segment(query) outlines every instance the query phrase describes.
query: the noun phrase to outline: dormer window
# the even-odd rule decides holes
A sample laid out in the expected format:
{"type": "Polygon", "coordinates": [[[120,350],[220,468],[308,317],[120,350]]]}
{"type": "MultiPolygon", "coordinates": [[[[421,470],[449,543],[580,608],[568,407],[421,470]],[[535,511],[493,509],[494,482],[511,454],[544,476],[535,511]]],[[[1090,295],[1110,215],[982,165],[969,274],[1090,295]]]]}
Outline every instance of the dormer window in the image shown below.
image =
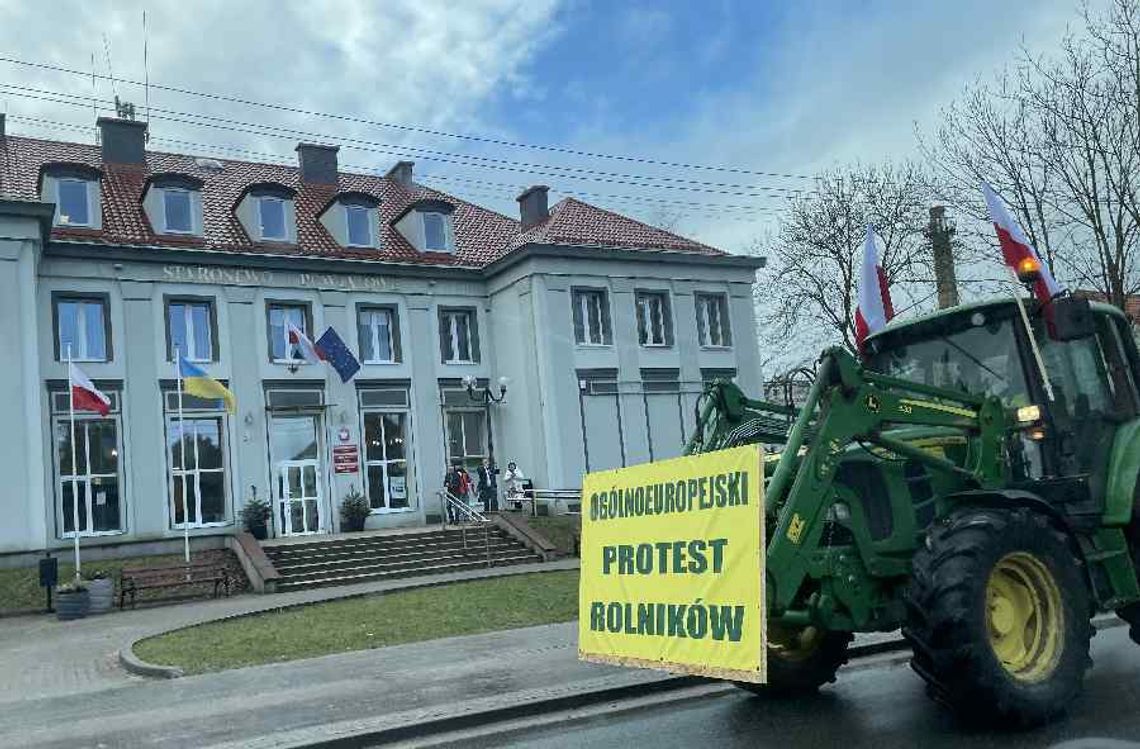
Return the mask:
{"type": "Polygon", "coordinates": [[[261,196],[258,200],[258,212],[260,223],[260,236],[261,240],[278,241],[287,241],[285,201],[279,197],[269,196],[261,196]]]}
{"type": "Polygon", "coordinates": [[[439,213],[426,212],[422,214],[424,230],[425,250],[445,252],[450,250],[447,228],[447,217],[439,213]]]}
{"type": "Polygon", "coordinates": [[[236,215],[246,232],[253,241],[292,243],[297,243],[297,234],[294,202],[295,190],[280,183],[260,183],[249,186],[236,207],[236,215]]]}
{"type": "Polygon", "coordinates": [[[371,211],[367,206],[359,205],[344,205],[347,240],[347,245],[355,247],[370,247],[374,246],[371,211]]]}
{"type": "Polygon", "coordinates": [[[57,181],[57,224],[65,226],[90,227],[91,223],[90,214],[89,181],[72,178],[64,178],[57,181]]]}
{"type": "Polygon", "coordinates": [[[190,193],[185,190],[175,188],[163,189],[164,221],[166,233],[192,233],[193,225],[190,193]]]}
{"type": "Polygon", "coordinates": [[[455,206],[443,200],[426,197],[408,206],[394,222],[395,227],[408,243],[420,252],[455,252],[456,247],[453,215],[455,206]]]}
{"type": "Polygon", "coordinates": [[[40,191],[43,200],[55,204],[54,226],[64,228],[101,229],[101,214],[100,171],[87,165],[56,163],[45,166],[41,174],[40,191]]]}
{"type": "Polygon", "coordinates": [[[172,235],[201,235],[203,231],[201,190],[204,184],[193,176],[174,173],[153,175],[149,181],[143,199],[143,206],[152,227],[157,234],[172,235]]]}

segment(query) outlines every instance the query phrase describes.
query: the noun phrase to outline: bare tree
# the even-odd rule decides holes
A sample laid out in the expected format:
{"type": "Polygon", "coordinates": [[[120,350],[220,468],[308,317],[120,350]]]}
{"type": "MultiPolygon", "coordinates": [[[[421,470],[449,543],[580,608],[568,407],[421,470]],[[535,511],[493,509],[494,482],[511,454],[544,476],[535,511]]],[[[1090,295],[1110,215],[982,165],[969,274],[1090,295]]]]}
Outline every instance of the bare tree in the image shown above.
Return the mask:
{"type": "MultiPolygon", "coordinates": [[[[793,202],[766,254],[772,267],[762,274],[756,292],[767,341],[781,349],[785,365],[796,365],[817,355],[816,344],[840,342],[853,351],[855,346],[856,283],[867,224],[872,224],[883,240],[883,267],[894,289],[930,272],[924,254],[927,243],[923,235],[929,201],[929,180],[918,166],[908,163],[898,166],[859,166],[826,174],[817,179],[815,191],[793,202]],[[788,343],[794,343],[797,350],[787,351],[788,343]]],[[[907,292],[897,302],[914,301],[907,292]]]]}
{"type": "MultiPolygon", "coordinates": [[[[999,76],[992,85],[974,85],[963,97],[943,110],[942,122],[932,142],[920,142],[928,158],[947,177],[953,202],[961,209],[985,221],[976,186],[985,179],[1009,201],[1030,238],[1059,278],[1098,292],[1110,302],[1123,308],[1128,297],[1140,291],[1140,160],[1140,11],[1133,0],[1115,0],[1101,16],[1084,8],[1085,29],[1065,39],[1059,54],[1047,57],[1023,53],[1017,74],[999,76]]],[[[995,240],[985,231],[986,244],[995,240]]]]}

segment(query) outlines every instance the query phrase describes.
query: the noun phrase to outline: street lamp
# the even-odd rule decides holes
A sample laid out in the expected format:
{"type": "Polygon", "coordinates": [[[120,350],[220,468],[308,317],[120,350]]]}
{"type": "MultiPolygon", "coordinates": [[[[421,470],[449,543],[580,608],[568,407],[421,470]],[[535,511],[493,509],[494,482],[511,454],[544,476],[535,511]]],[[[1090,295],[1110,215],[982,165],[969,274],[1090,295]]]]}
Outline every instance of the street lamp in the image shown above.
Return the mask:
{"type": "Polygon", "coordinates": [[[509,381],[507,377],[503,376],[498,379],[498,393],[497,397],[488,387],[479,387],[477,378],[472,375],[467,375],[461,380],[470,399],[476,402],[483,402],[484,404],[497,403],[501,403],[505,397],[509,381]]]}

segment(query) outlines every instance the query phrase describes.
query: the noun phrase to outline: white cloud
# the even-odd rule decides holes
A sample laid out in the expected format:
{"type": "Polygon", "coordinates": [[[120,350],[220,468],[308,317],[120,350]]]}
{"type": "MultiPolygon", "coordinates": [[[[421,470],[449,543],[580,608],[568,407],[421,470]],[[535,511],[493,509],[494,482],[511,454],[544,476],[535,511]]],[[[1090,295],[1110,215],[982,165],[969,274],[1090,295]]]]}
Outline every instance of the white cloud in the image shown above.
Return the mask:
{"type": "MultiPolygon", "coordinates": [[[[171,1],[147,3],[150,79],[182,87],[390,122],[414,123],[442,129],[485,130],[493,127],[482,111],[489,99],[503,90],[526,88],[525,67],[551,30],[556,0],[481,0],[459,3],[442,0],[389,0],[380,4],[363,0],[311,0],[299,2],[208,0],[194,3],[171,1]]],[[[142,3],[90,2],[29,3],[23,0],[0,1],[0,50],[8,56],[90,71],[93,52],[98,73],[107,73],[102,35],[107,35],[115,75],[143,79],[142,3]]],[[[394,143],[425,142],[422,136],[208,101],[151,89],[152,106],[325,133],[334,143],[340,135],[394,143]]],[[[160,121],[152,119],[151,136],[266,150],[291,159],[295,138],[277,139],[160,121]]],[[[93,126],[92,108],[51,104],[0,91],[0,104],[12,115],[36,116],[93,126]]],[[[91,95],[89,79],[4,64],[0,68],[0,82],[91,95]]],[[[396,156],[345,153],[342,162],[394,163],[396,156]]],[[[144,96],[141,90],[120,82],[117,92],[143,112],[144,96]]],[[[11,130],[78,139],[82,134],[44,131],[14,119],[11,130]]],[[[112,86],[103,80],[96,85],[99,97],[111,98],[112,86]]]]}

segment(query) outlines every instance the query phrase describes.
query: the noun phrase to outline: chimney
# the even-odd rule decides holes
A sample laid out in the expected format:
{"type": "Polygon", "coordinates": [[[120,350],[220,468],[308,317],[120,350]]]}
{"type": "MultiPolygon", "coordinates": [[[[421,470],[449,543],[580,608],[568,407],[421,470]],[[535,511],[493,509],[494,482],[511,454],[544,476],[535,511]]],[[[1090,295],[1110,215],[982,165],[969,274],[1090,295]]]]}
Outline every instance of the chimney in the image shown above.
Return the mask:
{"type": "Polygon", "coordinates": [[[147,127],[146,123],[133,120],[102,117],[96,121],[101,133],[102,162],[108,164],[146,165],[145,144],[147,127]]]}
{"type": "Polygon", "coordinates": [[[389,170],[385,176],[393,180],[398,184],[409,189],[413,186],[413,170],[414,162],[408,161],[399,161],[389,170]]]}
{"type": "Polygon", "coordinates": [[[340,147],[306,143],[299,143],[295,150],[297,151],[302,182],[329,185],[338,185],[338,166],[337,153],[340,147]]]}
{"type": "Polygon", "coordinates": [[[520,218],[523,232],[540,223],[549,217],[548,198],[549,186],[537,185],[529,188],[516,198],[520,205],[520,218]]]}

